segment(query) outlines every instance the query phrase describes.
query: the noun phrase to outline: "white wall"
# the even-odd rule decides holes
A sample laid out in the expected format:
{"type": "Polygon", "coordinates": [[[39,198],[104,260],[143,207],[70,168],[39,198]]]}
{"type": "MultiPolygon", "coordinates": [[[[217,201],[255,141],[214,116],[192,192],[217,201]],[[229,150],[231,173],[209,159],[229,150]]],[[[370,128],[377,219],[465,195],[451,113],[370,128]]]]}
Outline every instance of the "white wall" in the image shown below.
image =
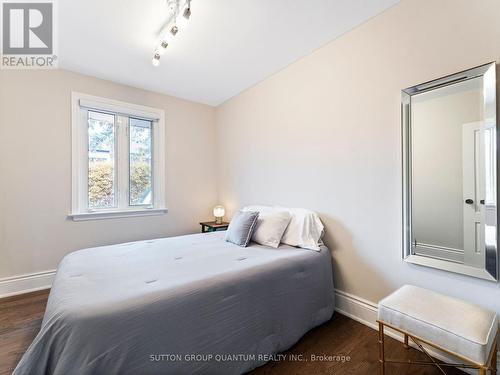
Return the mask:
{"type": "Polygon", "coordinates": [[[400,90],[424,82],[500,58],[500,24],[497,19],[500,12],[500,2],[496,0],[404,0],[399,4],[218,107],[216,113],[220,201],[233,211],[242,205],[254,203],[309,207],[319,212],[326,226],[326,242],[332,251],[336,288],[374,302],[406,283],[423,286],[478,303],[500,312],[500,284],[405,263],[402,259],[402,242],[400,90]]]}
{"type": "Polygon", "coordinates": [[[199,232],[199,220],[211,219],[211,208],[216,204],[215,153],[215,119],[213,107],[194,103],[65,71],[4,71],[0,72],[0,278],[33,273],[54,269],[65,254],[81,248],[151,238],[199,232]],[[71,90],[114,99],[164,109],[166,114],[166,200],[169,213],[159,216],[74,222],[67,218],[71,201],[71,175],[70,100],[71,90]]]}

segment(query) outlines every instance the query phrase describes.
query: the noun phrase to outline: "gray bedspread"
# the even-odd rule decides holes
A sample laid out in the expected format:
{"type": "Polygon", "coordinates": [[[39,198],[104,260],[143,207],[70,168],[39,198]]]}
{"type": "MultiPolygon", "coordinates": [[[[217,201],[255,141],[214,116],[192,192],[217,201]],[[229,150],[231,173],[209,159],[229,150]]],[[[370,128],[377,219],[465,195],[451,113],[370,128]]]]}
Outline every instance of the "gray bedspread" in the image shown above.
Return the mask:
{"type": "Polygon", "coordinates": [[[216,232],[128,243],[82,250],[67,255],[60,263],[49,298],[41,330],[15,369],[14,374],[104,374],[241,374],[265,363],[269,355],[285,350],[295,343],[310,329],[330,319],[334,308],[331,258],[328,249],[323,247],[320,252],[283,246],[273,249],[253,244],[245,249],[222,240],[224,233],[216,232]]]}

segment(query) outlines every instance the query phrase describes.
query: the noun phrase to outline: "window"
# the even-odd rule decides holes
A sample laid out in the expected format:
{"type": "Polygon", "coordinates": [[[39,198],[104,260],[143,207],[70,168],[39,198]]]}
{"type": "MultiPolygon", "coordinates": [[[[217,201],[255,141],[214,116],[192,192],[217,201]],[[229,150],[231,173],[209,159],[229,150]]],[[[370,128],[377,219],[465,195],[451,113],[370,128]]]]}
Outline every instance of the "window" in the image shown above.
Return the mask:
{"type": "Polygon", "coordinates": [[[115,115],[91,111],[87,111],[87,118],[88,144],[88,187],[87,196],[89,209],[112,208],[117,206],[115,199],[116,195],[115,191],[116,187],[115,176],[116,165],[115,150],[115,115]]]}
{"type": "Polygon", "coordinates": [[[130,118],[129,127],[129,193],[129,205],[133,206],[140,205],[150,205],[152,201],[152,167],[151,163],[152,159],[152,121],[130,118]]]}
{"type": "Polygon", "coordinates": [[[164,140],[165,136],[164,123],[164,112],[160,110],[72,92],[72,211],[70,215],[74,220],[84,220],[116,217],[160,214],[165,212],[164,181],[165,159],[164,140]]]}

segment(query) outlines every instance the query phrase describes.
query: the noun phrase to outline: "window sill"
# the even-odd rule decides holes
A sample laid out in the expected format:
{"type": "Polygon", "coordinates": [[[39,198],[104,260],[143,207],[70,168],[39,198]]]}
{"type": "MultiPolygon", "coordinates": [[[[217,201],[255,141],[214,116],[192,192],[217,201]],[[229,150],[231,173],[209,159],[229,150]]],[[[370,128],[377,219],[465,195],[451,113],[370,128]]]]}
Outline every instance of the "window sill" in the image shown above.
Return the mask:
{"type": "Polygon", "coordinates": [[[168,208],[163,208],[161,209],[138,209],[132,210],[110,211],[91,212],[79,213],[72,213],[67,216],[74,221],[82,221],[95,220],[110,219],[132,217],[151,216],[156,215],[160,215],[164,214],[168,212],[168,208]]]}

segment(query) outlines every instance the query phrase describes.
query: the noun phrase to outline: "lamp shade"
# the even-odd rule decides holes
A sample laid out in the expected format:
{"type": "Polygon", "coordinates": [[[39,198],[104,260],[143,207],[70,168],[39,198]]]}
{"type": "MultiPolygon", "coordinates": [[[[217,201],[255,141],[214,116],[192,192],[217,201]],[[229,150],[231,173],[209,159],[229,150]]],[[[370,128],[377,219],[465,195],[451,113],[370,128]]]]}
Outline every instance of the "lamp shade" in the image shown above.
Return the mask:
{"type": "Polygon", "coordinates": [[[223,206],[221,205],[217,205],[219,206],[214,207],[213,212],[214,217],[219,218],[220,218],[224,217],[225,213],[225,210],[223,206]]]}

